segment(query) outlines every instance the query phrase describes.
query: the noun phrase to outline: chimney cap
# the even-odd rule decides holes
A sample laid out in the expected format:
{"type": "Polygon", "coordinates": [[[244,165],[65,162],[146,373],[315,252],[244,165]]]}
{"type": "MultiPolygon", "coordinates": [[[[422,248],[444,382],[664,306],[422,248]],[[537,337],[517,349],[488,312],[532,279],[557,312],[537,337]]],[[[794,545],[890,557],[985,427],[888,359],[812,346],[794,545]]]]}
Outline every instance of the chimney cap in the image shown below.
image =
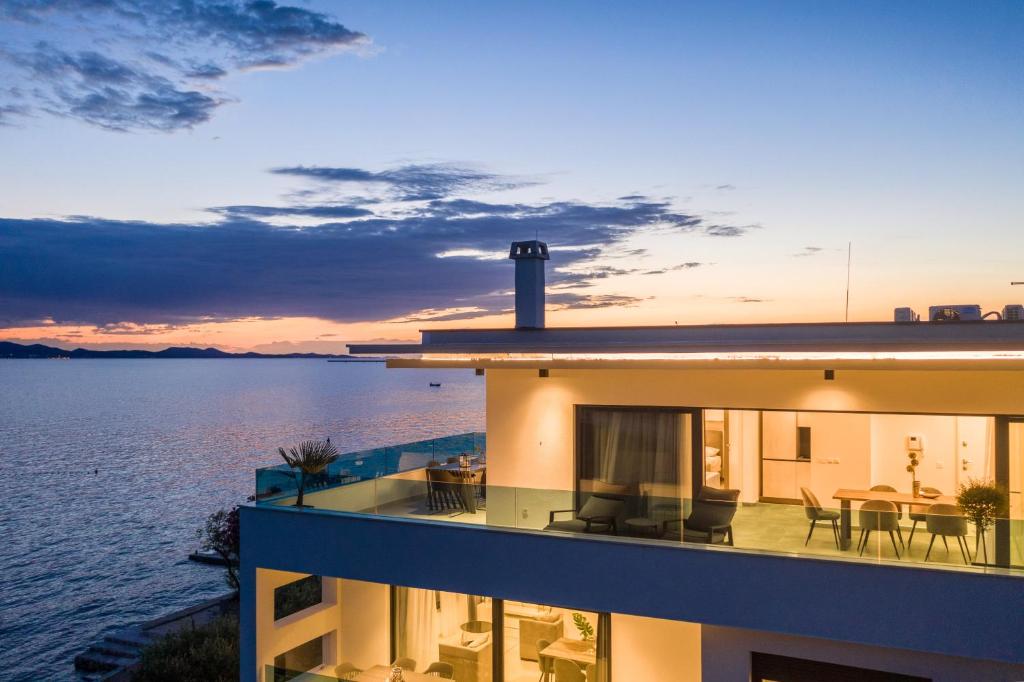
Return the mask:
{"type": "Polygon", "coordinates": [[[549,260],[548,248],[547,244],[538,240],[529,240],[527,241],[518,241],[512,242],[510,252],[509,258],[517,260],[522,259],[536,259],[549,260]]]}

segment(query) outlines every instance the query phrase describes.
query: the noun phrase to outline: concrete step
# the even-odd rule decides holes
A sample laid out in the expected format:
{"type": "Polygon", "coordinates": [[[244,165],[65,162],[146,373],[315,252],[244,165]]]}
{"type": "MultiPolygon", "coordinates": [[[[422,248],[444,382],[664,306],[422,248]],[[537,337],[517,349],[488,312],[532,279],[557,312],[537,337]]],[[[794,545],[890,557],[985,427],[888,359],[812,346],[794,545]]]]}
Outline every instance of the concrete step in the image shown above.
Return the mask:
{"type": "Polygon", "coordinates": [[[134,659],[139,657],[142,647],[132,644],[126,644],[116,641],[106,639],[90,647],[90,650],[94,650],[107,655],[117,657],[134,659]]]}
{"type": "Polygon", "coordinates": [[[101,672],[114,670],[134,661],[134,659],[110,656],[95,650],[91,649],[84,653],[76,656],[74,660],[74,665],[77,670],[92,672],[101,672]]]}
{"type": "Polygon", "coordinates": [[[106,636],[104,640],[116,643],[141,648],[147,646],[153,639],[139,628],[126,628],[114,632],[106,636]]]}

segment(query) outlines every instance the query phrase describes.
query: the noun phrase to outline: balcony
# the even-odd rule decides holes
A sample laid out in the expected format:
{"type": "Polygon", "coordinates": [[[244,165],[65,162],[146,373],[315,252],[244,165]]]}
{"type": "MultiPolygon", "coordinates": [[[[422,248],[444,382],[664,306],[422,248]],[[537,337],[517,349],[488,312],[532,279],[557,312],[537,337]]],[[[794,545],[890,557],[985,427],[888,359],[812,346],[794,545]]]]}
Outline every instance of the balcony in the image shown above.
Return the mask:
{"type": "MultiPolygon", "coordinates": [[[[810,514],[804,506],[763,502],[734,505],[683,498],[653,487],[641,496],[616,495],[610,504],[605,495],[566,490],[487,485],[486,437],[481,433],[470,433],[343,454],[327,471],[306,481],[305,506],[296,509],[296,474],[284,465],[257,470],[255,502],[259,507],[280,507],[309,514],[346,514],[531,532],[542,531],[553,536],[583,538],[597,542],[624,542],[712,551],[763,554],[788,557],[1018,576],[1024,575],[1018,561],[996,566],[994,529],[987,530],[983,544],[970,524],[946,525],[946,535],[930,533],[925,508],[905,503],[898,505],[898,515],[871,513],[829,504],[810,514]],[[583,513],[590,497],[600,513],[593,517],[583,513]],[[861,528],[863,522],[876,530],[861,528]]],[[[1020,560],[1022,524],[1019,519],[1000,520],[1011,539],[1011,558],[1020,560]]]]}

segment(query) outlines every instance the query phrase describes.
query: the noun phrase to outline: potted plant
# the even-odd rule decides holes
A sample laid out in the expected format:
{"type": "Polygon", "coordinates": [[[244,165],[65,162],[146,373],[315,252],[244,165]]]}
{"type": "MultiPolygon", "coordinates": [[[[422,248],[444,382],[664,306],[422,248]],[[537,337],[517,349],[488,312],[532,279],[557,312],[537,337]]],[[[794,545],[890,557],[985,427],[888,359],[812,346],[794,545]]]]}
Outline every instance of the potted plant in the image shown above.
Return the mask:
{"type": "Polygon", "coordinates": [[[911,473],[912,477],[912,493],[914,497],[919,497],[920,493],[920,483],[916,478],[916,469],[920,462],[919,457],[920,453],[916,451],[908,451],[907,455],[909,459],[909,462],[906,468],[907,472],[911,473]]]}
{"type": "Polygon", "coordinates": [[[980,540],[985,563],[988,563],[985,533],[995,522],[997,518],[1006,516],[1008,504],[1008,497],[1006,493],[1001,487],[980,480],[971,479],[966,483],[958,488],[957,501],[958,506],[964,514],[976,526],[976,537],[975,556],[978,556],[978,544],[980,540]]]}
{"type": "Polygon", "coordinates": [[[334,445],[329,441],[307,440],[287,450],[279,447],[279,453],[289,467],[296,470],[298,492],[295,507],[304,507],[303,501],[307,475],[315,475],[321,473],[332,463],[337,460],[339,455],[334,445]]]}
{"type": "Polygon", "coordinates": [[[584,642],[588,642],[594,637],[594,630],[587,618],[582,613],[574,612],[572,618],[575,626],[579,632],[581,638],[584,642]]]}

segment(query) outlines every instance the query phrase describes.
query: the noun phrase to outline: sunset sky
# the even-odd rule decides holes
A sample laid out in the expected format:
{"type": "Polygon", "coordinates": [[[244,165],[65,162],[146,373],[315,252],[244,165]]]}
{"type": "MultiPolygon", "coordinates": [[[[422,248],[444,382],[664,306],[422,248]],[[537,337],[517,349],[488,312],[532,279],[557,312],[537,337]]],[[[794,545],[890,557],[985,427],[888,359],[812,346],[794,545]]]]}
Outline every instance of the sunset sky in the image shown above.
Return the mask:
{"type": "Polygon", "coordinates": [[[848,243],[852,242],[850,320],[891,319],[893,306],[980,302],[987,311],[1024,298],[1024,242],[1024,2],[629,2],[267,2],[123,0],[0,0],[0,339],[97,348],[156,348],[185,345],[270,351],[342,351],[346,342],[413,339],[422,327],[509,326],[513,265],[507,258],[509,241],[537,237],[549,243],[549,326],[843,320],[848,243]]]}

